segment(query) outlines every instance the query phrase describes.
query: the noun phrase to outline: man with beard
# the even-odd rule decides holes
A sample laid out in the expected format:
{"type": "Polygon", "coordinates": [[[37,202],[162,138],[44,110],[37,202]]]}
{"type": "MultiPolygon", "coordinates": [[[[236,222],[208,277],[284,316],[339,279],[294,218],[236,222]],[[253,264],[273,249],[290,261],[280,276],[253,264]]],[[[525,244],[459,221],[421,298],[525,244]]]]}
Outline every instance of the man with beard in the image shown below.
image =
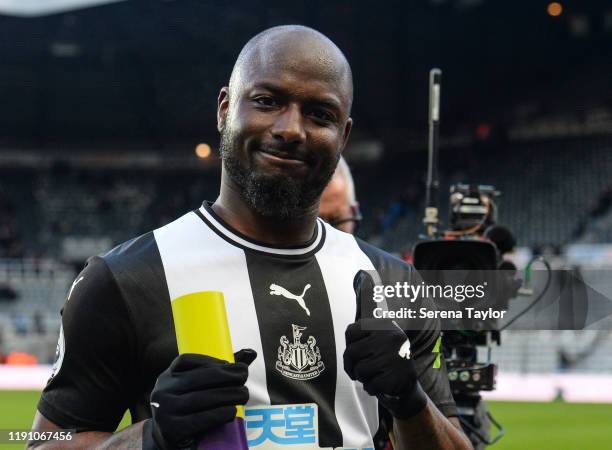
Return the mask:
{"type": "Polygon", "coordinates": [[[433,351],[439,333],[435,321],[410,337],[411,355],[404,352],[407,336],[401,329],[383,332],[367,331],[361,324],[357,300],[368,289],[365,271],[378,271],[383,282],[408,281],[414,274],[409,266],[317,219],[319,198],[333,172],[351,131],[352,75],[343,53],[325,36],[307,27],[285,26],[266,30],[249,41],[238,57],[228,86],[221,89],[218,100],[218,128],[221,134],[222,178],[219,198],[165,226],[120,245],[103,256],[91,258],[73,284],[64,307],[57,362],[39,403],[34,428],[40,430],[64,428],[78,430],[70,442],[29,444],[65,448],[184,448],[235,417],[237,405],[246,405],[247,432],[250,448],[298,444],[319,447],[373,448],[372,439],[379,426],[378,402],[391,414],[399,448],[470,448],[457,426],[444,417],[456,415],[444,365],[433,351]],[[232,364],[205,355],[178,355],[170,302],[183,295],[204,291],[223,291],[233,347],[243,349],[232,364]],[[130,409],[133,425],[113,435],[125,411],[130,409]]]}

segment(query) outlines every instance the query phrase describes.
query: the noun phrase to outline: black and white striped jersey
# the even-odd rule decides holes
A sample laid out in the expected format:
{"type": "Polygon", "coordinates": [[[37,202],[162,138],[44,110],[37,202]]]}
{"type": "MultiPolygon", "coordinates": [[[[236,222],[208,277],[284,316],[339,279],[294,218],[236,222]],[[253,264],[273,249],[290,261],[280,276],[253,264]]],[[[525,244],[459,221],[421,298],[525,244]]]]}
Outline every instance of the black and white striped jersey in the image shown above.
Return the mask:
{"type": "MultiPolygon", "coordinates": [[[[39,404],[40,413],[65,429],[113,431],[128,408],[134,423],[150,417],[149,397],[157,377],[178,354],[171,309],[171,299],[198,291],[222,291],[224,295],[233,349],[254,348],[259,355],[250,367],[247,385],[250,393],[249,407],[300,404],[316,404],[318,412],[318,437],[320,447],[373,448],[373,436],[379,427],[377,400],[366,393],[360,383],[352,381],[344,371],[345,328],[356,320],[356,301],[352,281],[359,270],[377,270],[383,282],[411,281],[412,268],[400,260],[318,220],[312,239],[300,246],[272,247],[244,236],[222,221],[206,202],[200,209],[190,212],[169,224],[118,246],[102,257],[92,257],[71,288],[62,313],[63,330],[58,347],[60,357],[39,404]]],[[[444,364],[433,364],[437,356],[432,350],[439,333],[436,322],[432,322],[411,341],[413,355],[419,371],[421,384],[435,404],[447,416],[456,414],[444,364]]]]}

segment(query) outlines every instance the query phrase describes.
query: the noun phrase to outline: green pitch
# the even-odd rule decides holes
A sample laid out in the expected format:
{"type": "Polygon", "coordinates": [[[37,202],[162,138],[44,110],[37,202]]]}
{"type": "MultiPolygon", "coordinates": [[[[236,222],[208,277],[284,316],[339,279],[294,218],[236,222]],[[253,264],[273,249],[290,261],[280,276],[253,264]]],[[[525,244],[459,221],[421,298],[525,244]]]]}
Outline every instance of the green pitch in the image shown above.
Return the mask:
{"type": "Polygon", "coordinates": [[[612,449],[612,404],[584,404],[555,402],[549,403],[490,402],[490,409],[493,415],[506,429],[506,435],[496,444],[489,448],[497,450],[598,450],[612,449]]]}
{"type": "MultiPolygon", "coordinates": [[[[32,422],[40,394],[40,392],[26,391],[4,391],[0,390],[0,430],[27,430],[31,428],[32,422]]],[[[4,450],[23,449],[24,443],[17,445],[0,444],[0,449],[4,450]]],[[[120,429],[130,424],[129,412],[120,424],[120,429]]]]}
{"type": "MultiPolygon", "coordinates": [[[[490,448],[494,450],[602,450],[612,448],[612,405],[602,404],[538,403],[491,402],[490,409],[493,414],[506,428],[506,436],[490,448]]],[[[0,391],[0,429],[29,429],[39,396],[39,392],[0,391]]],[[[23,448],[23,445],[0,445],[2,449],[23,448]]],[[[125,416],[120,428],[129,424],[129,417],[125,416]]]]}

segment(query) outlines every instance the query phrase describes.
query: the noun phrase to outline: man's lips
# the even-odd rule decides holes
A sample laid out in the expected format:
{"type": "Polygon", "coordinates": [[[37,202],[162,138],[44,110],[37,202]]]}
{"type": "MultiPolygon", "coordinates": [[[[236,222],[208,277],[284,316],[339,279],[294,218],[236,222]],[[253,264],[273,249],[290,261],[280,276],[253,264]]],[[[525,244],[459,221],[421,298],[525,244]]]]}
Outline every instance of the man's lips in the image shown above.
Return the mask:
{"type": "Polygon", "coordinates": [[[268,160],[274,162],[281,164],[300,165],[306,164],[306,162],[298,156],[281,152],[279,152],[267,149],[260,149],[256,152],[268,160]]]}

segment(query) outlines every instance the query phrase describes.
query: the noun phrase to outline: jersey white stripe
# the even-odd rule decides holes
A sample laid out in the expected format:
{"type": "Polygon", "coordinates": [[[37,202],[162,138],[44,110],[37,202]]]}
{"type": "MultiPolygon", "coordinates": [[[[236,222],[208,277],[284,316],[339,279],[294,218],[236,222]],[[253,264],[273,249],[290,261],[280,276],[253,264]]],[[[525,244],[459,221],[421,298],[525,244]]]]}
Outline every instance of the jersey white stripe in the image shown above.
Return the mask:
{"type": "Polygon", "coordinates": [[[378,417],[377,400],[367,394],[360,383],[352,381],[344,371],[343,354],[346,347],[344,332],[349,324],[355,322],[356,308],[356,301],[353,288],[354,275],[360,270],[374,270],[372,263],[359,247],[353,236],[338,231],[326,224],[326,239],[324,245],[316,254],[317,261],[322,273],[330,302],[331,311],[334,324],[337,361],[337,377],[335,403],[335,413],[343,435],[343,447],[373,447],[372,438],[378,427],[378,417]]]}
{"type": "Polygon", "coordinates": [[[259,355],[252,364],[247,384],[250,394],[249,405],[269,405],[270,401],[266,386],[266,374],[261,341],[244,251],[221,238],[203,222],[195,213],[191,212],[154,232],[164,268],[170,299],[174,299],[186,294],[203,291],[221,291],[224,295],[227,315],[233,347],[235,351],[244,348],[253,348],[259,355]]]}
{"type": "Polygon", "coordinates": [[[291,249],[283,249],[259,245],[246,240],[232,232],[222,224],[202,206],[199,210],[215,228],[229,239],[244,247],[262,252],[281,255],[301,255],[310,252],[318,246],[322,238],[321,225],[322,221],[318,219],[317,224],[316,237],[313,243],[306,247],[291,249]]]}

